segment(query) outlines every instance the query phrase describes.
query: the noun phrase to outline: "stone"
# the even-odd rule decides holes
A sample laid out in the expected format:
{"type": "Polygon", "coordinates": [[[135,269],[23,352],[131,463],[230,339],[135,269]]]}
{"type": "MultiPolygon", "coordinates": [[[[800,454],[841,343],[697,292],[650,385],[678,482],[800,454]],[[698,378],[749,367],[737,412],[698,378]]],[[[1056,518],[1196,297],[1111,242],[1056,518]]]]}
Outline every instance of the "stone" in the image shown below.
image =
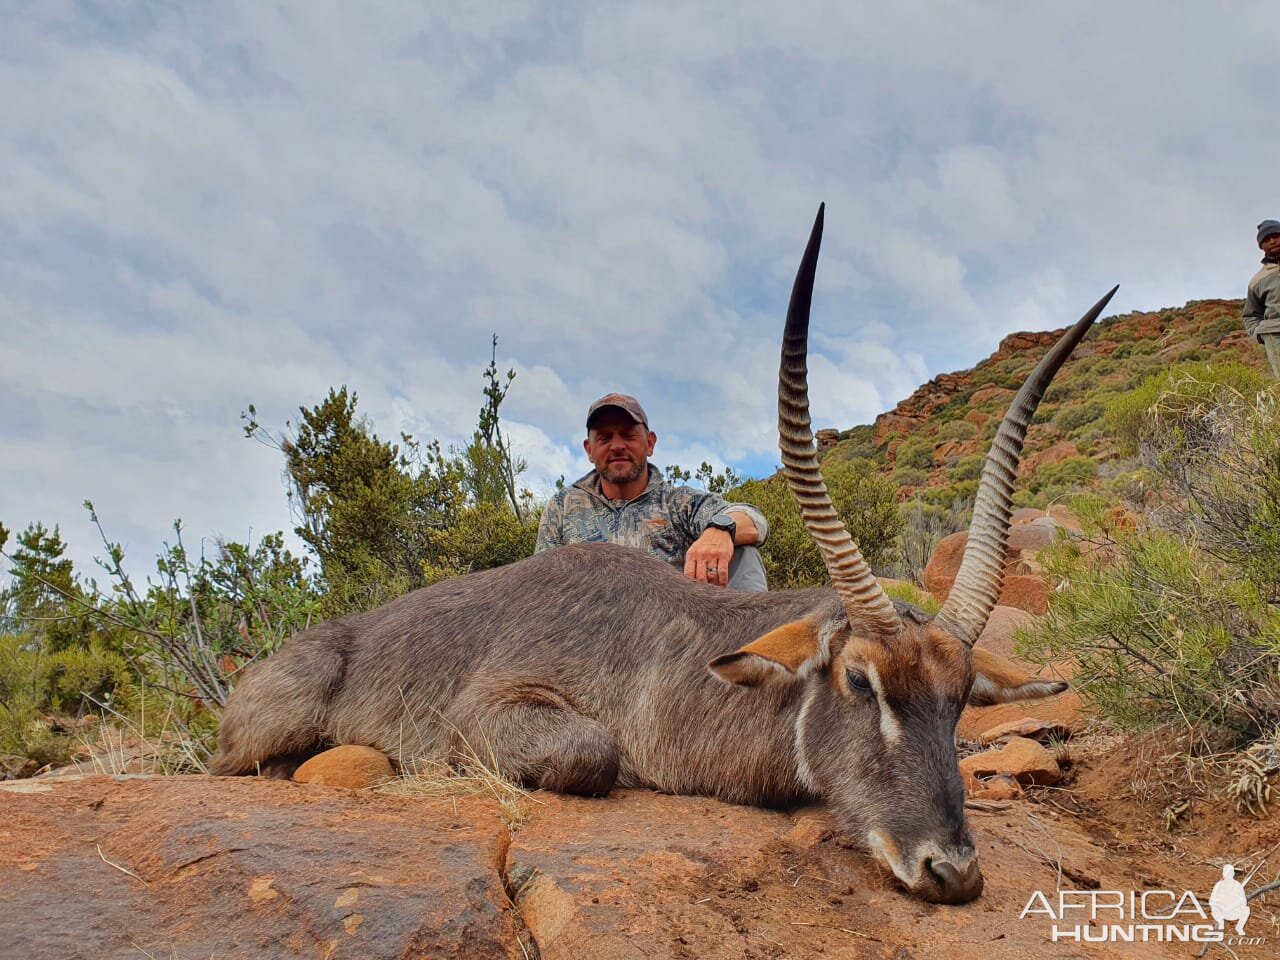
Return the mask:
{"type": "Polygon", "coordinates": [[[352,789],[363,789],[377,785],[393,777],[394,771],[390,761],[384,753],[371,747],[355,745],[343,745],[325,751],[309,759],[294,772],[293,780],[297,782],[352,789]]]}
{"type": "Polygon", "coordinates": [[[968,794],[971,799],[979,800],[998,801],[1018,799],[1024,795],[1024,790],[1015,778],[1005,774],[999,774],[979,783],[968,794]]]}
{"type": "Polygon", "coordinates": [[[1070,738],[1073,732],[1070,726],[1060,721],[1049,720],[1028,717],[1017,720],[1001,722],[983,731],[979,736],[979,741],[985,744],[993,743],[1016,737],[1020,737],[1036,741],[1044,745],[1054,742],[1061,742],[1070,738]]]}
{"type": "Polygon", "coordinates": [[[994,385],[987,385],[974,391],[969,400],[971,406],[983,406],[994,401],[998,401],[1004,406],[1014,395],[1015,391],[994,385]]]}
{"type": "Polygon", "coordinates": [[[1024,476],[1032,476],[1041,468],[1059,463],[1071,457],[1079,456],[1080,452],[1077,446],[1073,442],[1064,440],[1056,443],[1034,454],[1024,457],[1020,468],[1024,476]]]}
{"type": "Polygon", "coordinates": [[[3,795],[4,823],[0,828],[0,938],[5,955],[31,960],[68,960],[72,958],[181,957],[368,958],[432,957],[441,960],[515,960],[523,957],[502,877],[509,832],[495,805],[475,797],[402,799],[370,793],[310,790],[291,783],[250,778],[168,777],[117,778],[97,776],[43,783],[46,793],[3,795]]]}
{"type": "Polygon", "coordinates": [[[998,776],[1007,776],[1024,785],[1054,785],[1061,777],[1061,771],[1053,754],[1040,744],[1032,740],[1020,737],[1012,737],[1001,749],[987,751],[964,758],[960,761],[960,771],[966,782],[975,790],[982,781],[998,776]]]}
{"type": "Polygon", "coordinates": [[[997,605],[992,611],[975,645],[1007,658],[1016,659],[1014,655],[1015,640],[1014,636],[1017,629],[1029,626],[1035,622],[1035,616],[1027,611],[1009,606],[997,605]]]}
{"type": "MultiPolygon", "coordinates": [[[[986,731],[1005,723],[1020,722],[1030,719],[1059,724],[1073,731],[1081,731],[1086,724],[1089,716],[1078,693],[1070,689],[1054,696],[979,707],[967,706],[962,713],[957,729],[957,737],[965,740],[978,741],[986,731]]],[[[1038,673],[1043,678],[1061,677],[1063,664],[1053,664],[1038,673]]]]}

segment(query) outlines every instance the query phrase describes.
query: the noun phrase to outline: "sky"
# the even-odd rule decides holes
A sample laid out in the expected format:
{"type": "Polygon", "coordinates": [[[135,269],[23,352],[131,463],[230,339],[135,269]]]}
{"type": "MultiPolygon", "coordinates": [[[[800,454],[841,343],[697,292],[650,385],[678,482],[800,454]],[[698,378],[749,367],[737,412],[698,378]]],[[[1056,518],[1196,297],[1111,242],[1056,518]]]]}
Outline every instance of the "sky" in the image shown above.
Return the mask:
{"type": "Polygon", "coordinates": [[[279,452],[244,437],[239,416],[251,403],[274,432],[345,383],[379,433],[462,444],[474,429],[493,335],[500,367],[518,372],[501,414],[535,491],[589,469],[581,448],[585,407],[616,389],[639,397],[659,437],[655,463],[730,465],[751,476],[774,469],[777,350],[790,285],[819,201],[828,204],[812,319],[811,392],[815,427],[867,424],[934,375],[973,366],[1009,332],[1064,327],[1117,282],[1114,313],[1178,306],[1191,299],[1240,296],[1258,261],[1254,225],[1280,213],[1275,3],[755,2],[291,2],[145,3],[0,0],[0,523],[58,525],[79,568],[102,550],[81,502],[92,499],[109,537],[126,545],[126,567],[144,571],[180,517],[188,543],[254,539],[291,526],[279,452]]]}

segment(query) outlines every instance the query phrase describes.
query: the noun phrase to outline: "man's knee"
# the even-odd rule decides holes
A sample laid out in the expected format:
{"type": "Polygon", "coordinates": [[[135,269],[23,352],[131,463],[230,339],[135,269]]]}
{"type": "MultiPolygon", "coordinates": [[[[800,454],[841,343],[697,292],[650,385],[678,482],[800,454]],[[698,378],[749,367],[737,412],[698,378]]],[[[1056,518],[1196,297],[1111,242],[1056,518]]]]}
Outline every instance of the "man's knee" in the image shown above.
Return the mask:
{"type": "Polygon", "coordinates": [[[746,592],[767,592],[767,579],[763,560],[758,548],[754,546],[737,546],[734,551],[729,570],[728,589],[746,592]]]}

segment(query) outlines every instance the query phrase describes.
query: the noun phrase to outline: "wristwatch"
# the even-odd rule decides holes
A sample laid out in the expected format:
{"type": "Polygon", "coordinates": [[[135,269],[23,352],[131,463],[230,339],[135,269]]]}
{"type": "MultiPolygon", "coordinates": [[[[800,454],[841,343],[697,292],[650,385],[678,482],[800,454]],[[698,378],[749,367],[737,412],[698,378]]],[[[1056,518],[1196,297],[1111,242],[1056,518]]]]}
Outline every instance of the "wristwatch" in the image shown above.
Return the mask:
{"type": "Polygon", "coordinates": [[[716,514],[707,524],[708,529],[712,528],[722,530],[728,533],[732,541],[735,537],[736,533],[736,523],[728,514],[716,514]]]}

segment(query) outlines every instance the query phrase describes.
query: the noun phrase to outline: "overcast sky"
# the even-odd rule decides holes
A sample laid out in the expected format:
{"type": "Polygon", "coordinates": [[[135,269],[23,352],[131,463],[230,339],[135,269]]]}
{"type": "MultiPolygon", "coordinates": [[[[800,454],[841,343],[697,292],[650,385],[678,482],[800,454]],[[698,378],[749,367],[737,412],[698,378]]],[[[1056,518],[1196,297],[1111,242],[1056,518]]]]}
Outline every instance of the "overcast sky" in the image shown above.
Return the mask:
{"type": "Polygon", "coordinates": [[[814,311],[813,404],[817,427],[867,423],[935,374],[971,366],[1011,331],[1064,326],[1116,282],[1115,310],[1156,309],[1199,298],[1240,296],[1258,261],[1253,225],[1280,214],[1277,13],[1275,3],[731,3],[415,2],[0,3],[0,522],[58,524],[82,565],[97,547],[81,502],[89,498],[140,571],[180,516],[192,539],[245,539],[290,526],[278,453],[243,438],[238,416],[251,402],[275,429],[338,384],[352,387],[380,433],[462,442],[474,427],[492,332],[499,336],[498,362],[519,372],[502,412],[534,487],[585,472],[583,414],[590,400],[615,388],[640,397],[660,438],[655,461],[695,465],[704,458],[759,475],[773,468],[777,348],[787,292],[819,200],[829,205],[814,311]]]}

